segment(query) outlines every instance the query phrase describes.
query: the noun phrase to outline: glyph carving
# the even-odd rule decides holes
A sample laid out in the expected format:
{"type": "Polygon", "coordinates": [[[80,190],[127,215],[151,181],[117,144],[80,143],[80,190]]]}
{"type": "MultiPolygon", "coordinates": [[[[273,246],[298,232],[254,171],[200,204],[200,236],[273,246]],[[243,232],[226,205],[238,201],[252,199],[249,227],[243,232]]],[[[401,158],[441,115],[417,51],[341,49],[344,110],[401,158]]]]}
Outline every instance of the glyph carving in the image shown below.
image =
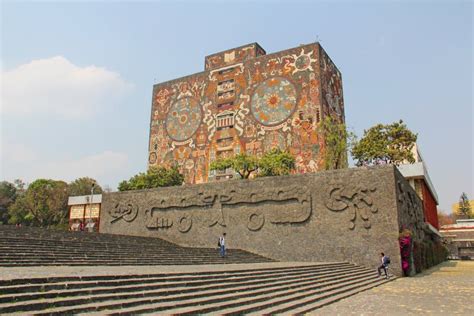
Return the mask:
{"type": "Polygon", "coordinates": [[[366,229],[370,229],[371,225],[369,217],[370,212],[374,214],[378,212],[378,209],[374,203],[374,201],[371,196],[376,190],[376,188],[358,187],[347,187],[341,184],[330,186],[326,197],[325,204],[329,211],[340,212],[348,210],[351,214],[349,228],[351,230],[355,229],[355,223],[358,216],[362,219],[364,228],[366,229]]]}
{"type": "Polygon", "coordinates": [[[263,226],[265,222],[265,218],[263,214],[259,213],[253,213],[249,216],[248,221],[247,228],[251,231],[256,231],[260,230],[263,226]]]}
{"type": "MultiPolygon", "coordinates": [[[[154,202],[154,206],[146,212],[149,218],[147,224],[147,228],[171,228],[173,224],[172,220],[165,221],[157,219],[170,217],[165,212],[174,210],[201,209],[206,210],[208,214],[207,227],[213,227],[217,225],[223,227],[227,227],[229,219],[230,213],[226,210],[226,206],[239,205],[256,205],[268,203],[280,203],[285,205],[284,209],[276,212],[270,212],[266,215],[261,212],[249,214],[247,228],[252,231],[260,230],[264,225],[266,216],[271,224],[291,224],[302,223],[308,220],[312,213],[311,195],[309,189],[304,186],[291,186],[283,188],[267,188],[257,192],[249,192],[243,189],[236,189],[224,190],[220,192],[208,192],[202,191],[197,194],[190,195],[166,197],[154,202]],[[153,214],[157,212],[161,215],[155,218],[153,214]]],[[[176,221],[179,231],[186,232],[190,230],[192,225],[192,219],[186,215],[181,217],[176,221]]]]}
{"type": "Polygon", "coordinates": [[[406,184],[401,181],[397,181],[398,200],[401,205],[402,209],[408,217],[409,219],[407,224],[415,229],[421,239],[423,234],[423,229],[422,225],[424,221],[423,214],[423,207],[420,199],[417,197],[415,192],[406,184]]]}
{"type": "Polygon", "coordinates": [[[192,217],[190,216],[182,216],[178,221],[178,231],[182,232],[180,233],[185,233],[189,231],[191,229],[192,225],[192,217]]]}
{"type": "Polygon", "coordinates": [[[114,218],[111,221],[111,223],[114,223],[119,220],[122,219],[127,222],[132,222],[137,217],[139,209],[137,205],[133,205],[129,203],[124,205],[119,203],[117,203],[114,208],[109,210],[109,215],[114,218]]]}

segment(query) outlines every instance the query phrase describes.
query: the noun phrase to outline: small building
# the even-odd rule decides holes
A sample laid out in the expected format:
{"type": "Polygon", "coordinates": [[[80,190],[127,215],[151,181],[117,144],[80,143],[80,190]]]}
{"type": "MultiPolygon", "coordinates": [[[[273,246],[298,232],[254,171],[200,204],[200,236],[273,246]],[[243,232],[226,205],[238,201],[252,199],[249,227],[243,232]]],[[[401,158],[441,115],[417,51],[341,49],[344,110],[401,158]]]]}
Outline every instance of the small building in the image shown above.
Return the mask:
{"type": "Polygon", "coordinates": [[[474,260],[474,219],[458,219],[455,224],[445,225],[441,226],[440,232],[443,236],[446,241],[447,246],[450,252],[450,257],[453,259],[461,259],[474,260]]]}
{"type": "Polygon", "coordinates": [[[439,205],[437,194],[428,173],[428,169],[416,143],[413,149],[413,151],[415,162],[411,163],[402,164],[398,166],[399,171],[410,184],[422,201],[424,211],[425,221],[433,231],[434,228],[436,234],[439,229],[439,225],[437,211],[437,205],[439,205]]]}
{"type": "Polygon", "coordinates": [[[99,232],[100,214],[102,199],[102,194],[95,194],[93,195],[75,196],[71,196],[68,198],[69,220],[69,229],[73,231],[80,231],[99,232]]]}

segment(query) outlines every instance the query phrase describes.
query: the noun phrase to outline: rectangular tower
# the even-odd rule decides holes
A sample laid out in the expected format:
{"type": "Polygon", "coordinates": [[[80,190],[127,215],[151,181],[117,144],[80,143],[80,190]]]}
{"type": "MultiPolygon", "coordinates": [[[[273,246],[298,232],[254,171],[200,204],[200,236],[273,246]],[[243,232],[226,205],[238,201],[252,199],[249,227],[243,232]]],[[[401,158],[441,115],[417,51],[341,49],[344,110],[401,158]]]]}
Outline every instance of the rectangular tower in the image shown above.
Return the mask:
{"type": "Polygon", "coordinates": [[[151,116],[148,165],[169,166],[176,164],[184,175],[186,183],[199,183],[235,177],[233,171],[219,172],[209,170],[210,163],[218,158],[229,157],[242,152],[259,155],[276,147],[288,150],[296,159],[296,173],[316,172],[324,166],[323,156],[325,142],[318,130],[318,124],[325,116],[331,116],[336,122],[344,122],[344,109],[341,74],[319,43],[308,44],[271,54],[267,54],[257,43],[254,43],[207,56],[205,60],[205,71],[154,85],[151,116]]]}

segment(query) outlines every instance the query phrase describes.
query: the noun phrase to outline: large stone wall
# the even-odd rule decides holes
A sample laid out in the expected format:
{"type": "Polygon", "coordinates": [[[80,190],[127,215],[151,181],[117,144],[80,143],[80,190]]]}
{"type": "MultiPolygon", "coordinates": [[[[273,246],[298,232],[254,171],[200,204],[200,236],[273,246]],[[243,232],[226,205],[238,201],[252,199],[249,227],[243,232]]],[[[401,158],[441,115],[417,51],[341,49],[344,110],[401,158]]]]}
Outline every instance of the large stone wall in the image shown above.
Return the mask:
{"type": "Polygon", "coordinates": [[[137,191],[110,193],[104,194],[100,232],[144,236],[156,236],[185,246],[202,247],[216,247],[217,239],[222,232],[227,232],[227,243],[230,248],[240,248],[283,261],[347,261],[374,267],[379,263],[379,253],[383,251],[391,256],[393,273],[401,274],[398,236],[400,228],[410,226],[417,230],[423,220],[421,202],[417,200],[416,194],[393,166],[371,168],[359,168],[329,171],[312,174],[262,178],[251,180],[240,180],[137,191]]]}

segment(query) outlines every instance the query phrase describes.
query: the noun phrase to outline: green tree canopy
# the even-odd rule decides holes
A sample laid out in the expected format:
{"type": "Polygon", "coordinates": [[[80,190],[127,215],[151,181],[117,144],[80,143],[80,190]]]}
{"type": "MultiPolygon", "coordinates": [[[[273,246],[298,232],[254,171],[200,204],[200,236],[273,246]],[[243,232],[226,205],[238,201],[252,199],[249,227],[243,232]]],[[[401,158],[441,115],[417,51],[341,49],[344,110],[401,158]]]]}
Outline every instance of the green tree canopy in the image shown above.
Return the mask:
{"type": "Polygon", "coordinates": [[[417,135],[410,131],[401,119],[400,121],[388,125],[378,124],[365,131],[363,136],[360,140],[355,142],[352,148],[352,155],[358,166],[367,165],[392,164],[398,165],[406,161],[410,163],[416,162],[411,151],[417,139],[417,135]]]}
{"type": "Polygon", "coordinates": [[[218,159],[212,162],[210,166],[210,170],[225,170],[231,168],[240,175],[241,179],[248,179],[252,173],[256,171],[258,167],[258,159],[256,156],[245,154],[247,153],[242,153],[233,157],[222,159],[218,159]]]}
{"type": "Polygon", "coordinates": [[[38,179],[29,185],[25,193],[15,201],[9,210],[10,218],[9,222],[13,224],[18,223],[30,223],[35,226],[47,227],[62,224],[67,221],[67,210],[68,188],[67,184],[62,181],[58,181],[47,179],[38,179]]]}
{"type": "Polygon", "coordinates": [[[339,169],[348,167],[347,154],[350,147],[355,138],[355,135],[347,130],[345,123],[339,123],[330,116],[326,116],[321,122],[318,128],[319,133],[320,133],[325,141],[325,145],[324,150],[320,153],[323,155],[324,167],[325,170],[339,169]]]}
{"type": "Polygon", "coordinates": [[[15,201],[17,197],[17,190],[16,186],[12,183],[6,181],[2,181],[1,183],[0,181],[0,223],[6,224],[8,221],[8,209],[15,201]]]}
{"type": "Polygon", "coordinates": [[[160,167],[150,167],[146,173],[140,173],[132,177],[128,181],[126,180],[120,182],[118,187],[119,191],[137,190],[180,185],[184,182],[184,176],[178,172],[177,167],[168,168],[160,167]]]}
{"type": "Polygon", "coordinates": [[[279,149],[275,148],[270,151],[266,153],[259,159],[258,164],[258,176],[276,176],[287,175],[291,173],[291,171],[295,170],[295,159],[289,152],[279,149]]]}
{"type": "Polygon", "coordinates": [[[288,174],[295,169],[295,159],[290,153],[277,149],[272,149],[260,158],[254,155],[249,155],[244,152],[233,157],[223,159],[219,159],[211,163],[210,168],[212,170],[224,170],[231,168],[240,175],[241,179],[247,179],[254,173],[258,173],[259,176],[271,176],[284,175],[288,174]]]}
{"type": "Polygon", "coordinates": [[[75,180],[68,185],[69,189],[69,195],[72,196],[88,195],[91,194],[91,189],[93,183],[94,185],[94,192],[95,194],[99,194],[103,193],[103,191],[102,187],[98,184],[96,180],[88,177],[82,177],[75,180]]]}

